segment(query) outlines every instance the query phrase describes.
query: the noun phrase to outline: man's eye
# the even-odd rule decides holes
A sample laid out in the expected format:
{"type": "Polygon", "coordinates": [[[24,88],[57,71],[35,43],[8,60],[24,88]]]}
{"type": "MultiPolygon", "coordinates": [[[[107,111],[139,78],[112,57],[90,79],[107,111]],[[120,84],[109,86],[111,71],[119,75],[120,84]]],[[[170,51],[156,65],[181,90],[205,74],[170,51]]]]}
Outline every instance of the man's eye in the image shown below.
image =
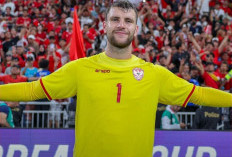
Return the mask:
{"type": "Polygon", "coordinates": [[[125,20],[127,21],[125,22],[132,23],[132,20],[125,20]]]}

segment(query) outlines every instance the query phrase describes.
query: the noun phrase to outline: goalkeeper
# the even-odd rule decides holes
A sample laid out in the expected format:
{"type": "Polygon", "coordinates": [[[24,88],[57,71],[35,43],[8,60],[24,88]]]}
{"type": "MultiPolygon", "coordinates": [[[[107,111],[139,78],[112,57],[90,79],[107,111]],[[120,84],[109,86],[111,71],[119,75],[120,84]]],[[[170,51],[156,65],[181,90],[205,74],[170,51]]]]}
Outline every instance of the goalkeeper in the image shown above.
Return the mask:
{"type": "Polygon", "coordinates": [[[74,157],[151,157],[152,153],[154,141],[155,115],[158,103],[183,106],[190,102],[207,106],[220,107],[232,107],[232,95],[225,92],[210,88],[197,87],[178,77],[163,67],[146,62],[131,54],[132,50],[132,46],[131,42],[138,32],[137,19],[138,15],[135,7],[127,0],[117,0],[106,10],[106,20],[104,24],[108,42],[105,52],[99,54],[88,58],[85,58],[70,62],[55,72],[34,82],[13,84],[4,85],[0,86],[0,100],[7,101],[29,101],[46,98],[50,100],[55,99],[63,99],[77,95],[75,138],[74,157]]]}

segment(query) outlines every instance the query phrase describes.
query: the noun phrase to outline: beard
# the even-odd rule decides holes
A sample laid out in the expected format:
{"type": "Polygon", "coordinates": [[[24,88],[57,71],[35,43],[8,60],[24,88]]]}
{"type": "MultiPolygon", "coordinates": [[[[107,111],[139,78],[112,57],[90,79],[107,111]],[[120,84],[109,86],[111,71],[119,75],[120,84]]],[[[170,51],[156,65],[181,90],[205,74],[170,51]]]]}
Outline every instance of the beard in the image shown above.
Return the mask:
{"type": "Polygon", "coordinates": [[[114,35],[110,34],[111,35],[107,34],[107,39],[110,44],[115,47],[120,48],[124,48],[129,46],[133,40],[134,36],[133,37],[134,32],[133,31],[132,36],[129,32],[128,39],[127,37],[126,41],[122,42],[116,39],[114,35]]]}

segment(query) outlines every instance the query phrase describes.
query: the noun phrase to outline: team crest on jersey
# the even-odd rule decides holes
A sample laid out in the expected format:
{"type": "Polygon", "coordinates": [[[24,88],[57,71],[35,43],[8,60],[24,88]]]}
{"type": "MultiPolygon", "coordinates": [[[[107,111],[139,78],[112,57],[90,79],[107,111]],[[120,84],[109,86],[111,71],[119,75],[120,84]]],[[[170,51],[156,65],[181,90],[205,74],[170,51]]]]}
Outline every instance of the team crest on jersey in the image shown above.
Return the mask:
{"type": "Polygon", "coordinates": [[[140,81],[144,76],[144,70],[140,68],[134,68],[133,70],[133,74],[136,80],[140,81]]]}

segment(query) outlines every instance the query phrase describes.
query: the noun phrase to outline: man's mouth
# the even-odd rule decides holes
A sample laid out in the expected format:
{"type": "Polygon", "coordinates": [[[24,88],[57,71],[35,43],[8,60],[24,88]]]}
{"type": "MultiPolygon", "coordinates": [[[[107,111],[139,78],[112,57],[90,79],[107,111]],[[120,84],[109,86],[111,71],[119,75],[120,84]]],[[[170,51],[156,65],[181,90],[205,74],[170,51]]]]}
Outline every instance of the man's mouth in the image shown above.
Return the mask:
{"type": "Polygon", "coordinates": [[[113,33],[120,35],[127,35],[129,33],[122,31],[116,31],[113,33]]]}

